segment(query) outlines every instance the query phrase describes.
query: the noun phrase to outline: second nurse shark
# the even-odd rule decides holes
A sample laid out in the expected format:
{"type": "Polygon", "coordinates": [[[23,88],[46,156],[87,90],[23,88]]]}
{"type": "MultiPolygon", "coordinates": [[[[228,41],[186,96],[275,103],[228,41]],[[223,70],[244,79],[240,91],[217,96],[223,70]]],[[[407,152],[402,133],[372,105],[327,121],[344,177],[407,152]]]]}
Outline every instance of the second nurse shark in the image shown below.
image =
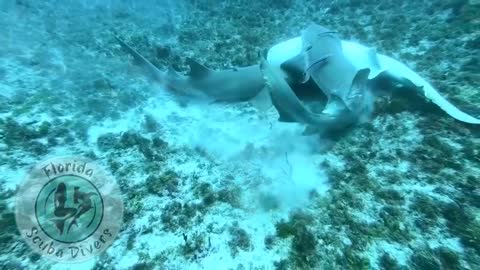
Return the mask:
{"type": "Polygon", "coordinates": [[[228,70],[212,70],[189,58],[190,73],[187,77],[170,68],[167,72],[162,71],[117,36],[120,45],[135,58],[150,76],[168,89],[182,95],[209,98],[216,101],[231,102],[244,102],[256,99],[266,103],[271,103],[279,113],[279,121],[304,123],[307,127],[304,134],[322,134],[343,130],[356,124],[368,120],[373,108],[375,97],[384,94],[407,95],[418,98],[422,96],[435,104],[454,119],[470,124],[480,124],[479,119],[462,111],[447,100],[423,78],[405,65],[394,59],[378,53],[373,49],[354,42],[341,40],[338,33],[319,25],[313,24],[302,31],[301,36],[279,43],[269,49],[266,59],[259,59],[260,64],[228,70]]]}

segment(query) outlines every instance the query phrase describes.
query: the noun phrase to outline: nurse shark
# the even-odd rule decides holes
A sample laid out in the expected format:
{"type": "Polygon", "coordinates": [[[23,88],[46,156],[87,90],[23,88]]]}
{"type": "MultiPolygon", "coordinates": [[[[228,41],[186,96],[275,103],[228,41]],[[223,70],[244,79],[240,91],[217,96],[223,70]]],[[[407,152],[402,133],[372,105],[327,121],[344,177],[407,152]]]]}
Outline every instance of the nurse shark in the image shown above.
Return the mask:
{"type": "Polygon", "coordinates": [[[315,24],[312,24],[302,31],[301,35],[275,45],[268,50],[266,57],[261,59],[260,64],[228,70],[216,70],[210,69],[189,58],[190,75],[182,75],[170,67],[167,71],[162,71],[118,37],[116,37],[122,47],[134,57],[147,74],[170,90],[182,95],[208,98],[215,101],[232,102],[244,102],[258,99],[270,101],[279,113],[279,121],[303,123],[307,125],[307,134],[346,128],[367,119],[372,110],[375,96],[391,92],[395,89],[402,89],[399,95],[417,93],[432,102],[449,115],[459,121],[470,124],[480,124],[480,119],[462,111],[447,100],[426,80],[404,64],[388,56],[378,53],[373,49],[352,41],[341,40],[336,32],[315,24]],[[304,95],[317,97],[315,106],[309,105],[304,95]],[[385,87],[395,85],[402,87],[385,87]]]}

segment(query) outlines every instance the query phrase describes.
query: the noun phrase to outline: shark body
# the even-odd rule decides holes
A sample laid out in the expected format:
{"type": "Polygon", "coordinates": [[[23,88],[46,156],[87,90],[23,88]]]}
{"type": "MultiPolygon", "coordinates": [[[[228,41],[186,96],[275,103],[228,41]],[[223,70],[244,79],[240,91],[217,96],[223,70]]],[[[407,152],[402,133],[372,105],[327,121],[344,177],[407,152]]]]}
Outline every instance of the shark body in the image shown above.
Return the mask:
{"type": "Polygon", "coordinates": [[[392,91],[376,81],[386,81],[390,85],[401,85],[413,92],[419,93],[438,106],[454,119],[471,124],[480,124],[479,119],[462,111],[440,95],[438,91],[423,78],[402,63],[390,57],[378,53],[373,49],[354,42],[341,40],[336,32],[314,24],[306,28],[301,35],[275,45],[269,50],[266,58],[260,64],[229,70],[213,70],[189,59],[190,75],[182,75],[171,68],[167,71],[161,71],[134,49],[118,38],[120,45],[139,62],[147,74],[166,88],[182,95],[208,98],[216,101],[235,102],[250,101],[268,91],[271,102],[279,114],[279,121],[305,123],[312,132],[341,129],[353,125],[371,112],[375,94],[392,91]],[[304,94],[320,97],[321,108],[312,108],[300,94],[300,88],[308,88],[302,90],[304,94]]]}
{"type": "Polygon", "coordinates": [[[258,95],[265,85],[259,65],[254,65],[246,67],[229,70],[221,70],[217,71],[210,69],[191,59],[187,59],[190,67],[190,75],[186,76],[176,72],[171,66],[167,71],[163,71],[158,68],[143,56],[119,38],[116,37],[122,48],[129,52],[149,76],[155,81],[163,85],[168,89],[182,95],[199,97],[212,99],[216,101],[231,102],[239,102],[248,101],[258,95]]]}
{"type": "MultiPolygon", "coordinates": [[[[369,69],[368,80],[373,81],[380,79],[386,81],[391,85],[400,85],[408,91],[418,93],[425,98],[435,104],[447,114],[459,121],[470,124],[480,124],[480,119],[464,112],[450,102],[445,98],[427,81],[403,63],[390,57],[376,52],[376,50],[355,42],[342,40],[341,45],[344,57],[358,70],[369,69]]],[[[269,51],[267,57],[267,61],[275,66],[281,66],[302,54],[304,46],[304,40],[299,36],[273,46],[269,51]]],[[[383,87],[378,85],[370,89],[372,94],[376,94],[392,90],[390,89],[379,89],[383,87]]]]}
{"type": "MultiPolygon", "coordinates": [[[[350,125],[353,120],[357,118],[359,119],[368,114],[373,106],[373,100],[369,89],[368,76],[370,72],[369,68],[360,69],[353,65],[344,55],[340,38],[336,32],[318,25],[312,24],[304,30],[301,37],[302,43],[301,53],[282,63],[280,68],[287,72],[287,76],[292,77],[289,73],[294,74],[303,73],[302,83],[312,80],[317,87],[323,92],[327,99],[326,105],[324,111],[341,116],[338,120],[346,126],[350,125]]],[[[292,76],[299,78],[297,74],[292,76]]]]}
{"type": "Polygon", "coordinates": [[[280,72],[272,66],[264,59],[261,64],[261,69],[265,77],[266,82],[272,102],[279,114],[279,122],[295,122],[302,123],[307,125],[304,134],[331,132],[341,130],[355,122],[355,116],[350,112],[341,99],[336,96],[331,96],[325,108],[319,113],[309,110],[297,96],[280,72]]]}

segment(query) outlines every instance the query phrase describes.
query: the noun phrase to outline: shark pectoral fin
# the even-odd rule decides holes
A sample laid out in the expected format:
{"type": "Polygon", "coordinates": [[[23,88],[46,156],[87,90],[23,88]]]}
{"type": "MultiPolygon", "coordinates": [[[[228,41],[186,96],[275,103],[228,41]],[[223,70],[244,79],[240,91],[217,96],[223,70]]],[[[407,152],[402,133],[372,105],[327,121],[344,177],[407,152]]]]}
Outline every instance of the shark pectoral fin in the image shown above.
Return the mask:
{"type": "Polygon", "coordinates": [[[377,56],[377,52],[375,48],[369,48],[367,52],[368,59],[370,71],[368,79],[370,79],[374,78],[380,73],[383,71],[377,56]]]}
{"type": "Polygon", "coordinates": [[[211,70],[205,66],[190,58],[187,58],[187,64],[188,64],[190,68],[190,72],[189,75],[193,78],[202,78],[208,75],[212,70],[211,70]]]}
{"type": "Polygon", "coordinates": [[[249,101],[249,103],[259,111],[264,112],[271,108],[273,104],[272,105],[272,100],[270,96],[268,87],[266,85],[258,94],[249,101]]]}

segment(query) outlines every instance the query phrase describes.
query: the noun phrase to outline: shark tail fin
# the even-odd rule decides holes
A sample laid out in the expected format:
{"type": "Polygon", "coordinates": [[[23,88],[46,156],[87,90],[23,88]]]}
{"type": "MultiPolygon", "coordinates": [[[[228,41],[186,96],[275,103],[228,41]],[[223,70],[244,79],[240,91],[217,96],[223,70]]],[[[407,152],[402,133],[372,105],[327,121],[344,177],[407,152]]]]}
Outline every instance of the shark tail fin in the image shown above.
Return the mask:
{"type": "Polygon", "coordinates": [[[129,53],[131,55],[132,55],[135,60],[144,70],[148,75],[150,77],[156,81],[161,83],[165,83],[166,81],[166,74],[160,70],[142,55],[139,53],[134,49],[125,43],[122,39],[117,36],[115,36],[115,37],[123,49],[129,53]]]}

